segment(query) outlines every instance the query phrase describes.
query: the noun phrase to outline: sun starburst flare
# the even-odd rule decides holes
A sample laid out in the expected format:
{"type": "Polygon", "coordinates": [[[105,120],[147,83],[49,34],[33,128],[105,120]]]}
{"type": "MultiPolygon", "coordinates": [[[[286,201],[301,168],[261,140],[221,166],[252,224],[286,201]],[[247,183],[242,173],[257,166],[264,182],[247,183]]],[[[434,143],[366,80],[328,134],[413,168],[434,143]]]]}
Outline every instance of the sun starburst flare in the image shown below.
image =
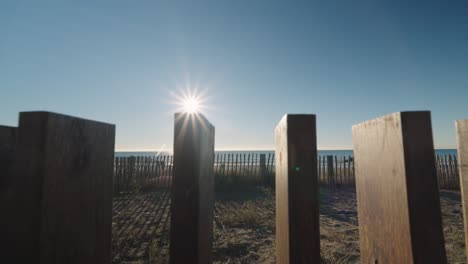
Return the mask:
{"type": "Polygon", "coordinates": [[[206,94],[202,90],[200,93],[199,89],[187,88],[179,93],[171,93],[175,100],[173,101],[177,107],[176,111],[191,114],[197,114],[205,112],[207,110],[206,103],[207,98],[206,94]]]}
{"type": "Polygon", "coordinates": [[[201,110],[200,103],[198,99],[193,97],[188,97],[190,98],[185,98],[182,103],[184,112],[192,114],[197,113],[201,110]]]}

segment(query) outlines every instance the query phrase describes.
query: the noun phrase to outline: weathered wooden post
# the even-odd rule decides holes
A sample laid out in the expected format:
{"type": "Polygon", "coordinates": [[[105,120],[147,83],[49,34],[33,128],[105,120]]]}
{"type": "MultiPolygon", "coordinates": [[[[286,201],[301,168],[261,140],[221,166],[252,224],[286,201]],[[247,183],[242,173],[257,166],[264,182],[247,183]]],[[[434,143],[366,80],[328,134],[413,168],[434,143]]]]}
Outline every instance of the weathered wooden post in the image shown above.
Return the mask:
{"type": "Polygon", "coordinates": [[[3,248],[6,258],[18,263],[110,263],[111,249],[112,201],[112,186],[115,126],[103,123],[47,112],[22,112],[20,115],[15,158],[11,172],[12,181],[8,188],[14,191],[10,197],[10,203],[14,205],[5,216],[6,226],[2,226],[8,233],[0,238],[8,248],[3,248]]]}
{"type": "Polygon", "coordinates": [[[179,113],[175,116],[174,135],[174,166],[172,184],[170,238],[170,263],[179,264],[191,263],[196,264],[212,263],[213,220],[214,198],[214,141],[215,129],[202,114],[179,113]]]}
{"type": "Polygon", "coordinates": [[[276,184],[276,251],[277,263],[281,264],[290,263],[320,263],[319,203],[318,197],[317,156],[316,131],[316,115],[285,115],[275,129],[276,184]]]}
{"type": "Polygon", "coordinates": [[[356,125],[352,129],[355,159],[356,163],[356,182],[361,254],[361,263],[446,263],[446,257],[442,227],[437,177],[436,173],[430,112],[426,111],[418,112],[401,112],[392,114],[356,125]]]}
{"type": "Polygon", "coordinates": [[[460,182],[460,188],[462,196],[463,215],[465,232],[465,241],[466,251],[468,254],[468,120],[457,120],[455,124],[456,128],[457,140],[458,166],[460,182]]]}

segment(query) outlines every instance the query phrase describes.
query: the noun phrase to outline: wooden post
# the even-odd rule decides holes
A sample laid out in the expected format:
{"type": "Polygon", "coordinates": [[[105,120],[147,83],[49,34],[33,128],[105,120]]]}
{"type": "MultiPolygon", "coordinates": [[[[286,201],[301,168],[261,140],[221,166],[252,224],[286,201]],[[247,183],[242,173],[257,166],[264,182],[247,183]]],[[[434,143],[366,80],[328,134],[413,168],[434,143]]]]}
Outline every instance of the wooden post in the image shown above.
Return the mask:
{"type": "Polygon", "coordinates": [[[200,114],[179,113],[175,115],[174,138],[174,167],[172,183],[170,238],[170,263],[176,264],[195,263],[203,264],[212,262],[213,220],[214,196],[214,173],[213,169],[214,155],[214,141],[215,129],[204,116],[200,114]]]}
{"type": "Polygon", "coordinates": [[[13,192],[9,198],[12,205],[1,220],[7,222],[1,227],[7,232],[2,233],[2,258],[8,262],[21,263],[111,263],[112,192],[115,126],[108,124],[47,112],[20,112],[15,159],[11,171],[12,181],[9,187],[13,192]]]}
{"type": "Polygon", "coordinates": [[[468,252],[468,119],[466,120],[457,120],[455,124],[456,128],[457,140],[458,166],[460,183],[460,189],[462,196],[463,215],[465,232],[465,244],[467,254],[468,252]]]}
{"type": "Polygon", "coordinates": [[[290,263],[320,263],[319,203],[318,196],[319,190],[318,186],[317,167],[316,122],[316,115],[285,115],[275,129],[276,184],[276,249],[277,263],[281,264],[290,263]]]}
{"type": "Polygon", "coordinates": [[[446,255],[442,230],[442,226],[432,133],[430,112],[426,111],[419,112],[401,112],[392,114],[353,126],[353,140],[356,163],[356,183],[358,207],[361,255],[361,263],[446,263],[446,255]]]}

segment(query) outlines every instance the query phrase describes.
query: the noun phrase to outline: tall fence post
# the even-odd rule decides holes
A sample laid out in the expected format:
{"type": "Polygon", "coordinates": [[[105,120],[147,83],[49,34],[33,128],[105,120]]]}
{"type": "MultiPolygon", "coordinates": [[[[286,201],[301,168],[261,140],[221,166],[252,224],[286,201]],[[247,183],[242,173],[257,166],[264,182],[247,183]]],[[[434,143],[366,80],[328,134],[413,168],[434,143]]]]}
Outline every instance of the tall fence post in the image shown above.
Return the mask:
{"type": "Polygon", "coordinates": [[[215,129],[202,114],[179,113],[175,115],[174,136],[174,166],[172,186],[170,237],[170,263],[177,264],[193,263],[203,264],[212,262],[213,220],[214,198],[214,141],[215,129]]]}
{"type": "Polygon", "coordinates": [[[277,263],[281,264],[290,263],[319,263],[320,259],[319,205],[318,195],[317,158],[316,129],[316,115],[285,115],[275,129],[276,184],[276,249],[277,263]]]}
{"type": "Polygon", "coordinates": [[[11,171],[11,182],[7,188],[12,191],[9,197],[10,206],[1,221],[6,223],[1,225],[4,230],[1,239],[3,258],[15,263],[111,263],[112,190],[115,126],[98,122],[47,112],[20,112],[16,152],[11,171]]]}
{"type": "Polygon", "coordinates": [[[458,166],[460,182],[460,188],[462,195],[463,217],[464,221],[465,237],[465,244],[467,254],[468,252],[468,120],[457,120],[455,124],[456,128],[457,140],[458,166]]]}
{"type": "Polygon", "coordinates": [[[392,114],[353,126],[352,132],[356,165],[356,184],[359,222],[361,257],[361,263],[446,263],[446,254],[444,244],[435,161],[430,112],[426,111],[418,112],[401,112],[392,114]]]}

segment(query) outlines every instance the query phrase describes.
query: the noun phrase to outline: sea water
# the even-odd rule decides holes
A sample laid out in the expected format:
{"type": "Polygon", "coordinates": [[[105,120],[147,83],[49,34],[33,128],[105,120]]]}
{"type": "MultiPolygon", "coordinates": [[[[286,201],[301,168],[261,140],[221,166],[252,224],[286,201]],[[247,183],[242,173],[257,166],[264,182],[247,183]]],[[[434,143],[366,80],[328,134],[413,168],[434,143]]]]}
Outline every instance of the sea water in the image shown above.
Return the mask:
{"type": "MultiPolygon", "coordinates": [[[[167,155],[171,153],[165,152],[147,151],[145,152],[115,152],[115,156],[118,157],[141,156],[152,156],[167,155]]],[[[272,150],[256,150],[240,151],[238,150],[234,151],[225,150],[221,151],[215,151],[216,154],[246,154],[246,155],[255,153],[258,154],[272,154],[275,152],[272,150]]],[[[353,150],[318,150],[318,155],[321,156],[331,155],[336,156],[353,156],[353,150]]],[[[434,153],[441,155],[456,155],[457,153],[456,149],[436,149],[434,153]]]]}

